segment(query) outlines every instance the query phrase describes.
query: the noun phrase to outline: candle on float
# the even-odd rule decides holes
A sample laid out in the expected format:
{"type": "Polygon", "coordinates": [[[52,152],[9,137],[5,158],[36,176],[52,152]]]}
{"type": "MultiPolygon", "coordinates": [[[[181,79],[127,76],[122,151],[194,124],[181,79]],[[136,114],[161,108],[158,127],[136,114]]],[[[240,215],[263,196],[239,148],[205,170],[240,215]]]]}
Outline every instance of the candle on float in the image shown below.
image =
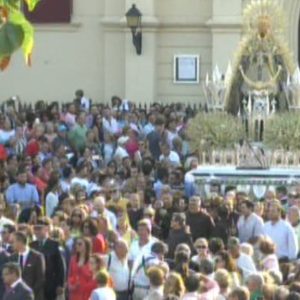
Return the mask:
{"type": "Polygon", "coordinates": [[[267,90],[267,117],[269,115],[270,111],[270,104],[269,93],[267,90]]]}
{"type": "Polygon", "coordinates": [[[248,99],[248,111],[250,115],[252,111],[252,102],[251,97],[251,93],[249,90],[248,99]]]}

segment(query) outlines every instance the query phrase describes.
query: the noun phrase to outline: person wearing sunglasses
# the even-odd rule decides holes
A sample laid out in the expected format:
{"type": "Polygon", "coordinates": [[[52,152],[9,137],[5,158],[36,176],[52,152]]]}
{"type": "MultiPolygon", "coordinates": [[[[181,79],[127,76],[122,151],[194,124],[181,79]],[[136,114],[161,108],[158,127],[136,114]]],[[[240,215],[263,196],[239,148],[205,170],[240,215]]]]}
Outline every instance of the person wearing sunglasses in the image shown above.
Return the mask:
{"type": "Polygon", "coordinates": [[[106,243],[104,237],[101,233],[98,232],[98,225],[97,220],[96,220],[92,218],[89,218],[85,219],[82,226],[82,230],[83,234],[85,237],[89,237],[92,243],[92,253],[95,253],[104,254],[106,250],[106,243]]]}
{"type": "Polygon", "coordinates": [[[200,264],[202,260],[207,259],[211,259],[211,254],[210,256],[208,245],[208,241],[204,238],[200,238],[195,241],[194,246],[197,252],[197,255],[195,255],[191,258],[192,262],[197,263],[195,264],[200,264]]]}
{"type": "Polygon", "coordinates": [[[82,234],[82,228],[83,222],[85,218],[84,212],[81,208],[77,207],[73,209],[71,216],[70,222],[70,226],[71,236],[74,238],[80,237],[82,234]]]}

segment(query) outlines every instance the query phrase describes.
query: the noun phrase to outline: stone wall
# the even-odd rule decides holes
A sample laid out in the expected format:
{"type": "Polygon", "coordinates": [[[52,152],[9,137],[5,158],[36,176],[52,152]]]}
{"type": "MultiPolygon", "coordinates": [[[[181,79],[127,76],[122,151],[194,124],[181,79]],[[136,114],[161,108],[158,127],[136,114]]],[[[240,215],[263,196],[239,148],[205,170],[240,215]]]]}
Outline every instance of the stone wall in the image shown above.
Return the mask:
{"type": "MultiPolygon", "coordinates": [[[[44,25],[36,25],[36,44],[33,57],[33,65],[30,69],[24,65],[22,53],[15,55],[8,70],[0,74],[0,99],[4,100],[13,95],[19,95],[25,101],[33,102],[39,99],[54,100],[65,102],[73,99],[73,93],[78,88],[84,89],[87,95],[97,102],[107,102],[113,94],[138,102],[159,102],[185,101],[189,103],[197,103],[203,100],[202,81],[217,63],[223,73],[228,63],[232,59],[240,38],[242,9],[247,1],[243,0],[105,0],[74,0],[72,23],[65,25],[56,24],[44,25]],[[200,84],[173,84],[173,58],[175,54],[196,54],[200,56],[200,84]],[[131,34],[126,24],[124,15],[134,2],[143,14],[143,52],[141,56],[137,56],[131,40],[131,34]]],[[[300,6],[300,0],[280,0],[284,5],[289,20],[287,38],[294,52],[298,53],[298,25],[300,6]]]]}

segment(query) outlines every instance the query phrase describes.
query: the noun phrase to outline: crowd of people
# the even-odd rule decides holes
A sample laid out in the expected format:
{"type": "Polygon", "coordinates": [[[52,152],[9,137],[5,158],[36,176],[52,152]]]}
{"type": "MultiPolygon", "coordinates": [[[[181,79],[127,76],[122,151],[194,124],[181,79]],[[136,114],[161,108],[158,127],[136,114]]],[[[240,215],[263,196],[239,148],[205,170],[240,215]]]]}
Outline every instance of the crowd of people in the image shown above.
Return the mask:
{"type": "Polygon", "coordinates": [[[75,100],[67,105],[66,110],[60,111],[57,103],[39,106],[33,111],[18,111],[14,101],[9,101],[0,115],[0,226],[1,239],[0,260],[0,300],[127,300],[197,299],[202,300],[300,300],[300,265],[298,261],[300,241],[300,186],[291,188],[280,186],[268,190],[263,199],[257,199],[233,186],[227,186],[223,191],[217,183],[212,186],[210,194],[204,194],[198,188],[193,172],[199,165],[197,152],[191,152],[187,130],[191,114],[183,104],[165,105],[155,103],[146,111],[125,100],[115,96],[110,106],[92,103],[80,90],[75,93],[75,100]]]}

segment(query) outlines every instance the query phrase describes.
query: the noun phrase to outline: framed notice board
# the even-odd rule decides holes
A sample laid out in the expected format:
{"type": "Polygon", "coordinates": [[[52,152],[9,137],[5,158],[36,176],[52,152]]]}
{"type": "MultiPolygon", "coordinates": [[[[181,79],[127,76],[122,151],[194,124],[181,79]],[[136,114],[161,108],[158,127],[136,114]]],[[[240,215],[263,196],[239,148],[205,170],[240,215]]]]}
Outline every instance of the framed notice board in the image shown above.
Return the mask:
{"type": "Polygon", "coordinates": [[[174,58],[174,83],[181,84],[198,84],[199,82],[199,55],[175,55],[174,58]]]}

